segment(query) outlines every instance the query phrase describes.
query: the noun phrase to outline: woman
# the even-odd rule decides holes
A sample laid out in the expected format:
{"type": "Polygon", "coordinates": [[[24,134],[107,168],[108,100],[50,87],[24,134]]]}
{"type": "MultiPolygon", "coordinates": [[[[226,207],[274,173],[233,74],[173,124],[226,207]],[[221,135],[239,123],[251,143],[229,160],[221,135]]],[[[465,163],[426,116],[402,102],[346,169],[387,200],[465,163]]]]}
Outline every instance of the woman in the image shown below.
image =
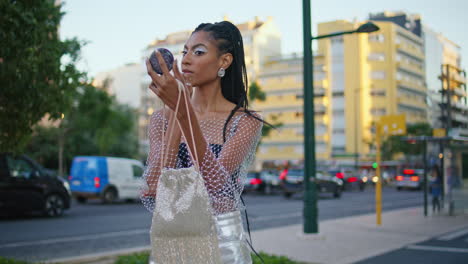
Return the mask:
{"type": "MultiPolygon", "coordinates": [[[[167,107],[164,111],[157,111],[151,116],[149,130],[150,150],[144,177],[148,185],[146,196],[142,200],[150,211],[155,206],[151,197],[156,195],[158,179],[162,168],[181,168],[197,166],[201,174],[210,199],[217,230],[219,252],[223,263],[251,263],[250,252],[244,232],[240,212],[241,207],[240,197],[247,171],[254,157],[256,146],[260,138],[263,121],[257,114],[248,110],[247,89],[247,78],[242,37],[237,27],[229,22],[209,23],[201,24],[194,30],[184,47],[180,73],[175,61],[173,66],[174,76],[170,74],[163,61],[161,54],[157,53],[157,57],[163,69],[163,74],[159,75],[153,71],[147,60],[147,66],[152,82],[149,88],[162,100],[167,107]],[[179,81],[185,84],[185,88],[191,96],[189,102],[181,101],[180,107],[176,108],[179,96],[179,81]],[[159,162],[164,150],[164,166],[159,162]],[[170,126],[175,119],[180,126],[170,126]],[[195,155],[197,164],[191,161],[195,155]]],[[[177,255],[178,248],[172,252],[177,255]]],[[[199,263],[192,259],[190,263],[199,263]]]]}

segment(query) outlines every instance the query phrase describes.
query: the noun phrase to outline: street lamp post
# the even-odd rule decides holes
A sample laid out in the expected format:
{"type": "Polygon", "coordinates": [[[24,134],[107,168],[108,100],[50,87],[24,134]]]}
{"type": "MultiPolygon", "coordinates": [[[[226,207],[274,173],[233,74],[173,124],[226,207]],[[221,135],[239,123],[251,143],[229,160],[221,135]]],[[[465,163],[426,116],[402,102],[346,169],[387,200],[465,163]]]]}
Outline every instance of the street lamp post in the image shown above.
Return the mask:
{"type": "Polygon", "coordinates": [[[317,197],[315,179],[316,165],[315,152],[314,109],[313,73],[313,54],[311,44],[311,40],[326,38],[348,34],[359,33],[368,33],[380,30],[377,26],[370,22],[364,24],[355,30],[339,32],[331,34],[312,37],[311,32],[311,19],[310,10],[311,12],[310,0],[303,0],[303,42],[304,56],[303,60],[304,102],[304,171],[304,185],[305,189],[304,196],[304,224],[303,229],[304,233],[318,233],[318,224],[317,197]]]}

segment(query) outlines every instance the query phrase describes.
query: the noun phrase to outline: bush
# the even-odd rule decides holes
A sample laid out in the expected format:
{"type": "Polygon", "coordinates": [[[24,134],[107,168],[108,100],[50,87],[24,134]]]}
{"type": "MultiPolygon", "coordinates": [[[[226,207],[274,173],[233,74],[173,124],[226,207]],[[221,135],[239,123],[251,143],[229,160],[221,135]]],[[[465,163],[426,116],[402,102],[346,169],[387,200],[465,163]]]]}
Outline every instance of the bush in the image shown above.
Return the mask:
{"type": "Polygon", "coordinates": [[[28,262],[24,261],[17,260],[9,258],[5,258],[0,256],[0,264],[29,264],[28,262]]]}
{"type": "Polygon", "coordinates": [[[132,255],[121,256],[116,260],[115,264],[148,264],[149,258],[149,252],[139,252],[141,253],[130,254],[132,255]]]}
{"type": "MultiPolygon", "coordinates": [[[[300,262],[293,261],[288,258],[284,256],[282,256],[270,255],[263,252],[259,252],[260,257],[262,258],[265,264],[300,264],[300,262]]],[[[252,254],[252,256],[253,264],[263,264],[259,257],[258,257],[254,254],[252,254]]]]}
{"type": "MultiPolygon", "coordinates": [[[[149,259],[149,252],[140,252],[142,253],[137,253],[129,255],[124,256],[120,256],[114,264],[147,264],[149,259]]],[[[270,255],[260,251],[259,255],[263,259],[265,264],[302,264],[299,262],[293,261],[284,256],[270,255]]],[[[262,262],[254,253],[252,256],[253,264],[262,264],[262,262]]]]}

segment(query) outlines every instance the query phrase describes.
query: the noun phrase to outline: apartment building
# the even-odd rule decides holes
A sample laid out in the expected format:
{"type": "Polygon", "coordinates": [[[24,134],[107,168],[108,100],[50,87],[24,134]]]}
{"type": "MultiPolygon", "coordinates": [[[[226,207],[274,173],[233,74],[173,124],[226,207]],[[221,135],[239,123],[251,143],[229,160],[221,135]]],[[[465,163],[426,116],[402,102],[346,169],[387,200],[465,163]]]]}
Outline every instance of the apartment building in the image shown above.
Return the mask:
{"type": "MultiPolygon", "coordinates": [[[[374,123],[379,120],[380,116],[405,113],[408,123],[427,122],[427,108],[426,99],[424,43],[422,37],[414,33],[417,27],[405,28],[391,21],[379,21],[377,15],[374,22],[381,28],[378,32],[367,34],[354,34],[337,36],[318,40],[318,47],[314,57],[314,88],[316,155],[318,160],[338,159],[352,161],[357,153],[360,160],[369,160],[373,158],[371,148],[373,140],[374,123]]],[[[257,158],[266,161],[285,161],[300,162],[303,158],[303,83],[302,54],[272,58],[265,64],[259,75],[260,85],[267,94],[267,100],[263,102],[256,102],[255,107],[263,111],[268,121],[276,120],[284,125],[277,131],[273,131],[269,137],[263,139],[257,158]]],[[[362,22],[351,22],[344,19],[318,24],[318,35],[323,35],[356,29],[362,22]]]]}
{"type": "MultiPolygon", "coordinates": [[[[303,158],[303,142],[304,138],[303,119],[303,54],[290,54],[271,58],[263,67],[259,74],[258,82],[262,89],[266,94],[266,100],[262,102],[256,101],[254,105],[256,110],[260,111],[267,122],[274,123],[281,123],[281,126],[276,130],[272,130],[268,136],[263,138],[257,154],[257,161],[274,165],[278,165],[285,161],[289,161],[293,164],[300,163],[303,158]]],[[[323,66],[323,55],[317,54],[314,57],[314,73],[315,117],[316,151],[318,159],[324,159],[328,158],[330,152],[328,135],[329,119],[326,115],[328,105],[326,73],[323,66]]]]}

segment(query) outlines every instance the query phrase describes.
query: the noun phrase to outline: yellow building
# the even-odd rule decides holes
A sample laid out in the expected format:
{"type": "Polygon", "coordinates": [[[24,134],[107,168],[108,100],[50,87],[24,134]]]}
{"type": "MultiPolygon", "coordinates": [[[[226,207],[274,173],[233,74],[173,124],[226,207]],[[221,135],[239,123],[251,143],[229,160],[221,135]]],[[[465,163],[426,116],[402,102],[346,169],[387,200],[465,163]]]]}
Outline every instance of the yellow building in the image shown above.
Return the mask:
{"type": "MultiPolygon", "coordinates": [[[[339,159],[353,161],[355,154],[359,154],[360,160],[371,159],[371,145],[373,141],[373,125],[381,116],[404,113],[408,123],[427,122],[426,92],[424,66],[424,44],[422,38],[410,31],[390,21],[375,21],[381,30],[370,34],[351,34],[318,40],[318,48],[314,58],[315,129],[316,139],[316,156],[318,160],[339,159]]],[[[256,102],[255,107],[263,110],[269,122],[274,115],[283,125],[280,129],[264,139],[257,155],[258,159],[266,161],[283,160],[299,161],[303,159],[303,144],[302,55],[273,59],[263,67],[259,78],[262,89],[267,92],[267,100],[263,102],[256,102]]],[[[337,32],[354,30],[362,23],[340,20],[318,24],[318,36],[337,32]]]]}
{"type": "MultiPolygon", "coordinates": [[[[273,18],[268,16],[264,21],[255,16],[255,19],[244,23],[236,24],[240,31],[243,37],[244,49],[249,81],[256,79],[258,71],[269,57],[273,56],[277,56],[281,54],[281,35],[277,26],[273,18]]],[[[160,101],[148,88],[150,80],[145,71],[141,77],[141,106],[139,120],[139,131],[140,153],[148,153],[148,145],[147,128],[149,120],[149,116],[157,109],[163,106],[160,101]]],[[[185,30],[167,35],[164,39],[157,39],[148,45],[143,52],[142,57],[142,65],[144,61],[155,49],[163,47],[169,49],[180,60],[180,55],[183,49],[184,44],[190,36],[192,30],[185,30]]]]}
{"type": "MultiPolygon", "coordinates": [[[[299,163],[303,158],[303,61],[302,54],[292,54],[287,56],[273,57],[264,66],[259,74],[258,82],[262,89],[266,94],[266,100],[263,102],[256,101],[253,106],[255,110],[260,111],[266,120],[271,123],[281,123],[281,126],[276,130],[272,130],[268,136],[263,138],[256,157],[258,162],[266,163],[271,162],[278,164],[284,161],[290,161],[293,163],[299,163]]],[[[325,114],[329,105],[329,101],[326,95],[327,87],[327,79],[323,64],[323,56],[316,53],[314,70],[315,118],[316,150],[318,159],[327,159],[330,153],[328,135],[329,118],[325,114]]]]}

